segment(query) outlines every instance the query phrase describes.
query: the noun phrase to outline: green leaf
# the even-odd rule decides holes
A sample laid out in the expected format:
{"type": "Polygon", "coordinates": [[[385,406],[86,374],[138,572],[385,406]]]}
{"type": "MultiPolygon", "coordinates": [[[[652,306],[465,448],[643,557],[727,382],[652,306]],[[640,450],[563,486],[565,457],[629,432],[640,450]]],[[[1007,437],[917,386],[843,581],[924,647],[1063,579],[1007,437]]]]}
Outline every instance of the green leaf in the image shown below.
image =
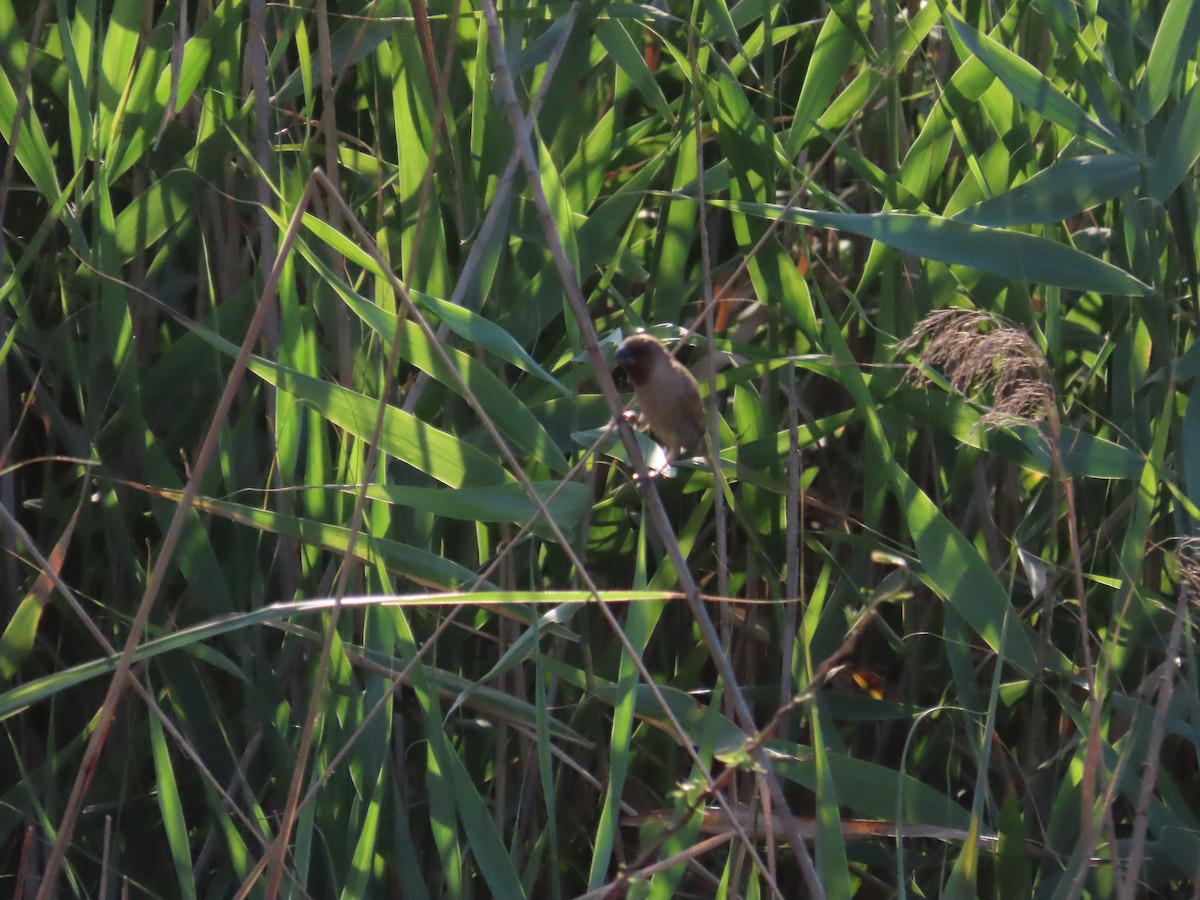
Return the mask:
{"type": "Polygon", "coordinates": [[[637,48],[628,32],[626,23],[615,19],[605,19],[597,23],[596,34],[597,38],[646,103],[665,121],[672,121],[674,116],[659,85],[647,66],[644,56],[637,48]]]}
{"type": "Polygon", "coordinates": [[[1103,126],[1063,93],[1038,69],[997,42],[973,29],[947,9],[946,19],[957,35],[969,49],[991,69],[1019,103],[1038,112],[1073,135],[1078,135],[1113,152],[1128,154],[1132,152],[1125,138],[1103,126]]]}
{"type": "MultiPolygon", "coordinates": [[[[688,199],[668,202],[659,212],[664,224],[650,266],[657,275],[646,285],[650,301],[643,308],[643,315],[650,321],[678,321],[686,292],[688,265],[692,247],[696,238],[694,200],[688,199]]],[[[687,128],[679,145],[671,175],[673,188],[678,190],[691,183],[698,177],[696,137],[694,128],[687,128]]]]}
{"type": "MultiPolygon", "coordinates": [[[[194,216],[198,202],[208,189],[208,185],[194,169],[174,169],[151,183],[145,192],[137,196],[117,215],[115,225],[115,242],[123,260],[128,261],[157,242],[168,230],[188,221],[194,216]]],[[[225,143],[222,138],[215,137],[209,140],[225,143]]]]}
{"type": "Polygon", "coordinates": [[[1026,843],[1027,839],[1023,822],[1021,801],[1015,791],[1010,791],[1002,806],[997,857],[997,875],[998,895],[1001,900],[1024,900],[1031,895],[1033,880],[1032,866],[1026,843]]]}
{"type": "Polygon", "coordinates": [[[131,76],[128,93],[121,108],[121,117],[114,120],[114,131],[108,151],[111,164],[106,167],[105,178],[112,183],[150,146],[165,109],[166,97],[159,101],[154,90],[155,83],[170,75],[170,53],[175,31],[171,26],[160,26],[153,30],[141,51],[136,72],[131,76]]]}
{"type": "MultiPolygon", "coordinates": [[[[1001,634],[1005,635],[1004,658],[1024,674],[1032,675],[1041,668],[1026,623],[1010,624],[1005,634],[1005,617],[1017,619],[1011,600],[989,565],[976,549],[899,466],[892,466],[892,480],[902,514],[906,517],[923,570],[922,577],[937,593],[953,606],[976,633],[997,652],[1001,652],[1001,634]]],[[[1063,660],[1055,668],[1070,667],[1063,660]]]]}
{"type": "MultiPolygon", "coordinates": [[[[1051,462],[1045,433],[1031,425],[1018,425],[1011,428],[992,430],[980,428],[981,412],[959,395],[924,391],[901,391],[889,396],[880,388],[873,392],[877,403],[893,405],[905,414],[927,422],[934,427],[952,435],[964,444],[986,450],[1039,474],[1050,474],[1051,462]]],[[[1136,480],[1142,476],[1144,456],[1134,448],[1064,425],[1060,445],[1063,467],[1068,474],[1101,479],[1136,480]]]]}
{"type": "Polygon", "coordinates": [[[834,228],[869,237],[895,249],[921,257],[951,264],[965,265],[1010,279],[1104,293],[1143,296],[1153,293],[1152,289],[1125,271],[1063,244],[1020,232],[980,227],[936,216],[901,212],[866,213],[862,214],[821,212],[773,204],[712,200],[711,204],[751,214],[819,227],[834,228]]]}
{"type": "MultiPolygon", "coordinates": [[[[669,708],[686,732],[684,737],[698,743],[705,729],[715,727],[710,707],[697,701],[685,691],[659,684],[659,691],[669,708]]],[[[645,684],[638,684],[635,689],[635,707],[638,718],[672,734],[673,729],[655,696],[645,684]]],[[[735,754],[742,750],[746,739],[745,733],[727,718],[718,715],[713,746],[716,754],[735,754]]],[[[594,692],[597,698],[616,708],[626,695],[615,684],[597,685],[594,692]]]]}
{"type": "MultiPolygon", "coordinates": [[[[580,264],[579,251],[575,230],[577,226],[574,212],[571,207],[570,198],[549,147],[540,138],[535,131],[535,147],[538,152],[538,172],[547,207],[553,220],[557,236],[572,272],[576,278],[580,278],[580,264]]],[[[549,234],[545,237],[549,242],[549,234]]]]}
{"type": "Polygon", "coordinates": [[[706,38],[714,43],[722,39],[730,44],[737,50],[738,56],[756,80],[760,77],[754,68],[753,62],[747,53],[738,35],[736,27],[725,0],[701,0],[709,13],[706,22],[712,30],[705,34],[706,38]]]}
{"type": "MultiPolygon", "coordinates": [[[[1200,393],[1193,388],[1189,396],[1182,419],[1181,427],[1181,464],[1187,496],[1192,500],[1193,504],[1200,505],[1200,393]]],[[[1192,523],[1194,527],[1200,523],[1192,523]]]]}
{"type": "MultiPolygon", "coordinates": [[[[388,405],[384,411],[380,448],[387,454],[404,461],[450,487],[495,485],[516,482],[492,457],[449,434],[398,408],[388,405]]],[[[379,401],[324,380],[315,378],[252,355],[248,368],[268,383],[311,405],[329,421],[362,440],[371,441],[379,401]]],[[[238,347],[207,329],[196,327],[193,332],[230,357],[237,355],[238,347]]]]}
{"type": "MultiPolygon", "coordinates": [[[[589,888],[595,890],[604,882],[610,867],[614,840],[619,834],[620,806],[633,755],[631,742],[636,722],[636,702],[640,676],[631,654],[623,653],[619,663],[618,679],[613,697],[614,708],[608,758],[609,784],[604,796],[588,878],[589,888]]],[[[634,603],[626,618],[626,632],[634,652],[643,656],[666,605],[663,601],[634,603]]]]}
{"type": "Polygon", "coordinates": [[[96,133],[98,158],[104,158],[119,130],[119,115],[134,72],[134,61],[138,46],[140,28],[143,15],[143,4],[138,0],[117,0],[105,20],[106,27],[96,91],[99,104],[96,133]]]}
{"type": "MultiPolygon", "coordinates": [[[[430,488],[390,485],[371,485],[368,489],[368,497],[445,517],[469,521],[526,523],[539,512],[521,485],[508,484],[481,488],[430,488]]],[[[586,485],[576,482],[536,482],[534,487],[539,497],[548,504],[550,515],[568,533],[579,525],[586,511],[592,505],[592,492],[586,485]]],[[[550,537],[549,528],[535,527],[536,532],[550,537]]]]}
{"type": "Polygon", "coordinates": [[[1077,157],[1060,161],[1037,173],[1025,183],[1002,194],[965,209],[953,216],[954,221],[990,227],[1052,223],[1062,221],[1134,189],[1140,184],[1141,164],[1136,158],[1115,154],[1077,157]]]}
{"type": "MultiPolygon", "coordinates": [[[[439,318],[455,334],[485,349],[507,362],[549,383],[564,396],[569,397],[573,392],[542,368],[509,333],[500,326],[462,306],[411,288],[408,292],[414,301],[439,318]]],[[[312,233],[340,254],[385,281],[388,277],[374,256],[324,220],[306,213],[303,217],[304,224],[312,233]]],[[[394,317],[382,310],[376,311],[366,308],[374,304],[352,303],[355,312],[389,341],[394,331],[394,317]]],[[[306,253],[306,258],[323,273],[331,272],[314,254],[306,253]]],[[[267,211],[282,229],[285,224],[283,217],[272,211],[267,211]]],[[[339,291],[348,302],[357,295],[339,291]]]]}
{"type": "Polygon", "coordinates": [[[361,821],[356,824],[356,840],[349,873],[341,893],[342,900],[352,900],[366,896],[370,893],[369,887],[374,881],[375,856],[379,852],[380,820],[386,788],[388,771],[386,767],[380,767],[366,802],[361,821]]]}
{"type": "Polygon", "coordinates": [[[797,102],[792,122],[784,143],[790,158],[797,155],[812,133],[813,126],[821,112],[825,110],[834,91],[840,83],[845,72],[860,58],[862,53],[854,34],[849,31],[840,17],[831,12],[826,17],[818,36],[797,102]]]}
{"type": "MultiPolygon", "coordinates": [[[[555,604],[588,602],[592,597],[584,592],[484,592],[468,593],[306,600],[274,604],[247,612],[220,616],[144,642],[134,652],[134,662],[143,662],[167,653],[185,650],[233,677],[248,682],[247,676],[232,662],[208,648],[204,643],[219,637],[257,628],[264,624],[288,623],[298,615],[327,612],[335,607],[444,605],[475,602],[515,610],[518,604],[533,601],[555,604]]],[[[90,680],[116,671],[121,654],[115,653],[59,670],[0,692],[0,721],[34,704],[42,702],[90,680]]],[[[459,675],[430,667],[420,667],[422,679],[431,680],[444,693],[457,696],[470,688],[470,698],[483,708],[506,715],[531,726],[535,723],[535,713],[529,704],[518,701],[501,691],[477,684],[459,675]]],[[[581,735],[556,720],[551,720],[555,738],[583,744],[588,743],[581,735]]],[[[620,594],[607,599],[648,600],[666,600],[676,595],[646,591],[620,594]]],[[[393,656],[383,657],[375,651],[363,649],[364,654],[380,665],[391,668],[397,662],[393,656]]],[[[562,637],[565,630],[551,625],[547,628],[562,637]]]]}
{"type": "Polygon", "coordinates": [[[1200,81],[1185,94],[1173,111],[1159,142],[1158,152],[1151,166],[1147,194],[1162,205],[1183,181],[1200,156],[1200,81]]]}
{"type": "Polygon", "coordinates": [[[396,191],[399,196],[399,218],[392,227],[399,233],[400,262],[409,287],[437,294],[448,293],[452,282],[449,260],[449,245],[442,216],[429,213],[437,204],[430,206],[424,196],[426,175],[438,150],[435,144],[440,115],[442,127],[453,127],[444,118],[445,112],[434,99],[435,87],[430,84],[427,67],[420,63],[424,54],[415,28],[395,28],[391,41],[380,49],[381,68],[391,87],[390,117],[380,123],[390,131],[398,164],[396,191]],[[391,65],[383,66],[384,59],[390,60],[391,65]]]}
{"type": "Polygon", "coordinates": [[[0,639],[0,681],[8,682],[18,672],[31,653],[44,606],[43,602],[31,593],[22,600],[6,625],[0,639]]]}
{"type": "Polygon", "coordinates": [[[538,364],[512,336],[500,326],[481,316],[453,303],[414,290],[411,295],[420,304],[439,317],[450,330],[522,370],[550,384],[564,396],[573,396],[573,392],[538,364]]]}
{"type": "Polygon", "coordinates": [[[156,714],[150,713],[149,720],[152,753],[154,761],[157,800],[174,865],[179,895],[188,900],[196,900],[194,869],[189,845],[188,830],[183,807],[161,722],[156,714]]]}
{"type": "MultiPolygon", "coordinates": [[[[381,46],[395,31],[395,21],[386,18],[378,19],[367,16],[353,18],[337,27],[331,35],[329,53],[332,71],[336,75],[349,69],[375,54],[381,46]]],[[[280,104],[303,95],[305,72],[297,67],[273,96],[272,101],[280,104]]],[[[240,23],[242,3],[228,0],[221,6],[232,6],[240,23]]]]}
{"type": "MultiPolygon", "coordinates": [[[[55,158],[41,124],[36,116],[31,116],[27,105],[25,120],[21,123],[20,134],[16,149],[16,159],[47,202],[56,203],[60,195],[54,164],[55,158]]],[[[0,131],[6,143],[5,155],[11,143],[17,107],[17,95],[4,67],[0,67],[0,131]]],[[[0,52],[6,52],[4,48],[0,48],[0,52]]]]}
{"type": "Polygon", "coordinates": [[[450,361],[448,366],[417,324],[404,320],[397,329],[397,316],[384,308],[369,302],[354,292],[332,273],[317,256],[302,246],[301,250],[352,310],[387,343],[398,337],[400,357],[428,374],[451,391],[464,397],[471,392],[499,430],[520,448],[555,472],[566,472],[570,467],[564,455],[523,401],[489,369],[470,355],[452,347],[442,346],[450,361]]]}
{"type": "MultiPolygon", "coordinates": [[[[418,584],[435,589],[453,589],[472,584],[477,580],[476,572],[437,554],[408,545],[360,532],[353,544],[352,557],[368,564],[379,565],[418,584]]],[[[351,545],[351,533],[348,528],[311,519],[288,516],[261,508],[213,499],[196,500],[196,507],[259,530],[287,536],[308,545],[320,547],[331,552],[341,554],[351,545]]]]}
{"type": "Polygon", "coordinates": [[[832,755],[826,745],[833,742],[823,735],[823,729],[829,727],[821,722],[828,715],[819,699],[811,705],[812,753],[815,779],[817,834],[815,855],[821,882],[833,897],[848,897],[852,895],[842,826],[841,807],[842,803],[832,765],[832,755]]]}
{"type": "MultiPolygon", "coordinates": [[[[861,816],[893,821],[897,813],[897,799],[902,798],[903,822],[964,831],[970,824],[970,813],[943,793],[916,778],[879,764],[827,751],[830,776],[837,789],[838,802],[861,816]]],[[[800,748],[780,741],[772,741],[768,746],[778,754],[774,757],[775,767],[781,775],[813,791],[817,791],[819,774],[814,759],[800,748]]]]}
{"type": "Polygon", "coordinates": [[[1161,15],[1142,79],[1138,86],[1138,106],[1141,117],[1147,121],[1153,118],[1168,98],[1172,89],[1178,84],[1179,77],[1190,64],[1194,64],[1200,31],[1200,4],[1193,0],[1170,0],[1161,15]]]}
{"type": "Polygon", "coordinates": [[[526,895],[492,814],[477,789],[471,776],[458,754],[446,742],[442,761],[447,765],[454,792],[454,806],[467,836],[467,842],[493,897],[511,898],[518,900],[526,895]]]}
{"type": "MultiPolygon", "coordinates": [[[[514,479],[489,455],[405,411],[389,405],[384,411],[380,448],[388,455],[404,461],[437,480],[452,487],[512,483],[514,479]]],[[[258,358],[251,358],[250,369],[265,381],[311,405],[329,421],[363,440],[370,441],[379,401],[324,380],[314,378],[258,358]]]]}

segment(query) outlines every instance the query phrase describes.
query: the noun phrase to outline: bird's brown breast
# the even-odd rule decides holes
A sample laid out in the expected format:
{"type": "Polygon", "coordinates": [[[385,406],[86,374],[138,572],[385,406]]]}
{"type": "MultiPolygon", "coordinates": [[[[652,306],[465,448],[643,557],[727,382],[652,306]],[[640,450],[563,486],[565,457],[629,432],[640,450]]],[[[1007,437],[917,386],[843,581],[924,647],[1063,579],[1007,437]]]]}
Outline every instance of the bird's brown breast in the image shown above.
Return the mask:
{"type": "Polygon", "coordinates": [[[635,392],[639,405],[651,431],[670,450],[696,450],[703,444],[705,432],[703,406],[696,386],[690,375],[677,363],[663,359],[642,383],[635,385],[635,392]]]}
{"type": "Polygon", "coordinates": [[[704,410],[696,383],[685,367],[671,357],[657,340],[647,334],[637,334],[625,340],[616,353],[615,361],[627,371],[634,385],[635,394],[644,419],[653,435],[673,455],[682,450],[700,450],[703,446],[706,432],[704,410]]]}

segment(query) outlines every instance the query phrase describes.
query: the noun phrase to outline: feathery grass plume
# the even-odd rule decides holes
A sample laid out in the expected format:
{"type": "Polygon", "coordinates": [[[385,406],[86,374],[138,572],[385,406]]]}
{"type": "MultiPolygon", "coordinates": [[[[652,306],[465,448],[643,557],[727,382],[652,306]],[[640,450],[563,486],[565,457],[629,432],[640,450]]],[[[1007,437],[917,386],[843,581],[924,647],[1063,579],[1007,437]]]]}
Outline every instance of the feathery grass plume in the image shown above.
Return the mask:
{"type": "MultiPolygon", "coordinates": [[[[997,428],[1045,420],[1045,430],[1039,429],[1051,460],[1052,484],[1060,485],[1065,503],[1070,566],[1078,605],[1082,665],[1089,698],[1084,713],[1089,722],[1087,740],[1090,746],[1098,746],[1104,705],[1096,691],[1096,671],[1080,547],[1078,517],[1072,479],[1064,467],[1061,449],[1062,427],[1047,363],[1039,347],[1023,331],[993,315],[978,310],[947,308],[935,311],[918,323],[911,336],[896,346],[900,353],[917,353],[917,360],[909,376],[918,379],[929,369],[937,369],[964,395],[989,407],[975,427],[997,428]]],[[[1093,813],[1101,786],[1100,753],[1087,752],[1080,789],[1080,848],[1087,858],[1096,846],[1098,824],[1093,813]]]]}
{"type": "Polygon", "coordinates": [[[933,312],[917,323],[911,335],[896,346],[899,353],[917,353],[917,362],[906,377],[911,381],[928,381],[922,370],[933,369],[941,372],[956,390],[989,407],[978,424],[984,427],[1001,427],[1044,419],[1057,432],[1057,419],[1054,394],[1045,358],[1040,349],[1025,332],[989,313],[971,309],[945,308],[933,312]]]}
{"type": "Polygon", "coordinates": [[[1194,537],[1180,538],[1175,554],[1178,570],[1180,589],[1188,593],[1190,602],[1196,603],[1200,596],[1200,538],[1194,537]]]}

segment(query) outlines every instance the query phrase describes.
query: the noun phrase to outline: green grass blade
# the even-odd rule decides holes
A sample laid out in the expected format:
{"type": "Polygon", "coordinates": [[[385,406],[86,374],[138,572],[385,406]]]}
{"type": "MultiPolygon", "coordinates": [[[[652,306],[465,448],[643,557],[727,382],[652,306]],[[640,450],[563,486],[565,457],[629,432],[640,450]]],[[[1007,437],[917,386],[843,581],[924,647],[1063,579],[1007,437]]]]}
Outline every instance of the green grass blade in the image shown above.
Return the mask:
{"type": "MultiPolygon", "coordinates": [[[[21,124],[19,140],[16,146],[16,158],[43,197],[52,204],[58,200],[60,191],[54,166],[55,157],[50,147],[46,134],[37,118],[29,116],[27,107],[26,118],[21,124]]],[[[0,66],[0,133],[4,137],[7,147],[11,145],[14,124],[17,108],[17,96],[13,85],[5,71],[16,62],[10,55],[7,66],[0,66]]],[[[6,50],[0,47],[0,54],[6,50]]]]}
{"type": "Polygon", "coordinates": [[[1196,47],[1200,37],[1200,4],[1193,0],[1169,0],[1157,21],[1157,29],[1137,94],[1139,113],[1144,120],[1151,120],[1160,110],[1189,64],[1194,64],[1196,47]]]}
{"type": "Polygon", "coordinates": [[[121,111],[135,70],[134,61],[138,46],[143,10],[143,5],[137,0],[117,0],[103,23],[105,27],[99,77],[96,86],[96,95],[99,106],[97,113],[97,151],[100,157],[107,155],[119,132],[121,111]]]}
{"type": "Polygon", "coordinates": [[[979,227],[935,216],[896,212],[853,214],[814,211],[771,204],[713,200],[715,205],[766,218],[779,218],[799,224],[835,228],[868,237],[906,253],[941,262],[968,266],[1007,278],[1076,289],[1146,297],[1152,289],[1127,272],[1066,245],[1020,232],[979,227]]]}
{"type": "Polygon", "coordinates": [[[0,681],[9,682],[25,663],[32,651],[44,607],[44,601],[31,593],[23,599],[4,627],[0,640],[0,681]]]}
{"type": "Polygon", "coordinates": [[[861,57],[861,49],[853,34],[848,30],[840,17],[831,11],[826,17],[817,37],[810,64],[798,98],[792,124],[784,142],[789,157],[796,155],[807,141],[820,112],[824,110],[846,71],[861,57]]]}
{"type": "Polygon", "coordinates": [[[381,766],[367,799],[365,814],[357,826],[358,838],[350,864],[350,870],[341,894],[342,900],[356,900],[369,894],[371,884],[375,883],[377,844],[380,839],[380,821],[387,778],[387,769],[381,766]]]}
{"type": "Polygon", "coordinates": [[[1147,194],[1159,203],[1165,203],[1168,198],[1184,180],[1200,156],[1200,82],[1189,89],[1172,112],[1159,142],[1158,151],[1150,170],[1147,194]]]}
{"type": "MultiPolygon", "coordinates": [[[[490,456],[447,433],[393,406],[387,406],[379,446],[391,456],[404,461],[450,487],[477,486],[512,483],[514,479],[490,456]]],[[[249,363],[249,368],[266,382],[313,406],[326,420],[363,440],[371,440],[378,401],[325,380],[315,378],[254,356],[249,363]]],[[[206,329],[197,328],[195,332],[214,347],[231,356],[236,356],[236,346],[206,329]]]]}
{"type": "Polygon", "coordinates": [[[1142,165],[1136,158],[1113,154],[1077,157],[1060,161],[1040,171],[1022,185],[958,213],[952,218],[963,223],[1000,228],[1016,225],[1043,224],[1063,221],[1137,188],[1142,180],[1142,165]]]}
{"type": "Polygon", "coordinates": [[[822,883],[831,897],[850,897],[852,893],[842,827],[841,806],[844,801],[840,799],[830,762],[830,755],[824,734],[826,726],[822,722],[823,712],[819,700],[811,705],[809,719],[812,731],[813,770],[816,783],[816,808],[817,834],[815,858],[822,883]]]}
{"type": "Polygon", "coordinates": [[[649,70],[643,54],[636,47],[625,23],[617,19],[609,19],[598,22],[596,34],[599,41],[644,100],[665,121],[670,122],[674,117],[661,88],[649,70]]]}
{"type": "Polygon", "coordinates": [[[1111,131],[1093,118],[1063,93],[1042,73],[1032,65],[997,42],[973,29],[954,14],[948,12],[945,17],[958,38],[991,69],[1019,103],[1038,112],[1073,135],[1078,135],[1112,152],[1130,154],[1132,150],[1124,136],[1111,131]]]}
{"type": "MultiPolygon", "coordinates": [[[[437,589],[453,589],[473,583],[477,576],[472,570],[440,555],[409,545],[361,533],[353,543],[352,557],[368,563],[378,564],[418,584],[437,589]]],[[[281,535],[339,554],[344,553],[353,540],[349,528],[323,522],[285,515],[256,507],[218,500],[197,500],[197,507],[211,513],[223,516],[252,528],[281,535]]]]}
{"type": "Polygon", "coordinates": [[[455,807],[467,836],[468,845],[479,867],[482,879],[486,882],[494,896],[518,899],[527,896],[492,816],[458,755],[447,748],[444,759],[448,766],[455,794],[455,807]]]}
{"type": "Polygon", "coordinates": [[[157,789],[157,799],[175,870],[177,884],[180,896],[189,900],[197,898],[195,876],[189,843],[188,829],[184,814],[183,804],[175,778],[175,772],[166,742],[161,722],[156,715],[149,715],[149,724],[157,789]]]}

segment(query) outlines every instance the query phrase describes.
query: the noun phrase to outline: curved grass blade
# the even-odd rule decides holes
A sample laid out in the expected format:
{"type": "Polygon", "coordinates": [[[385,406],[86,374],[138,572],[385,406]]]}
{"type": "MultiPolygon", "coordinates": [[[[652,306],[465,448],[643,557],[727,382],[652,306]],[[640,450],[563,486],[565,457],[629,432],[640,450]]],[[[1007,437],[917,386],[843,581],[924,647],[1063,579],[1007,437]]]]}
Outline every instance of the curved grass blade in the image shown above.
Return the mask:
{"type": "MultiPolygon", "coordinates": [[[[21,123],[19,138],[16,147],[16,158],[44,198],[52,204],[58,200],[60,191],[54,166],[55,154],[51,151],[49,142],[40,122],[36,117],[30,116],[27,108],[26,120],[21,123]]],[[[18,101],[15,90],[6,73],[6,67],[0,64],[0,131],[6,143],[6,151],[11,142],[18,101]]],[[[0,47],[0,53],[9,53],[9,63],[14,62],[9,45],[0,47]]]]}
{"type": "Polygon", "coordinates": [[[1191,87],[1172,113],[1160,139],[1158,153],[1150,169],[1148,195],[1161,204],[1169,197],[1182,182],[1200,156],[1200,82],[1191,87]]]}
{"type": "Polygon", "coordinates": [[[154,714],[148,717],[151,737],[150,741],[156,778],[156,794],[164,828],[173,861],[179,893],[186,900],[193,900],[197,897],[193,863],[189,846],[188,832],[183,806],[160,719],[154,714]]]}
{"type": "MultiPolygon", "coordinates": [[[[522,486],[513,484],[478,488],[429,488],[391,485],[370,485],[367,490],[367,497],[449,518],[475,522],[509,522],[523,525],[540,512],[522,486]]],[[[577,526],[592,502],[592,492],[582,483],[536,482],[534,487],[540,497],[548,503],[551,516],[568,533],[577,526]]],[[[534,532],[550,532],[535,524],[534,532]]]]}
{"type": "Polygon", "coordinates": [[[96,137],[98,158],[106,158],[119,129],[120,117],[127,99],[126,94],[133,76],[135,55],[138,49],[143,8],[140,0],[117,0],[105,20],[106,27],[100,63],[100,70],[96,85],[96,95],[98,102],[96,137]]]}
{"type": "Polygon", "coordinates": [[[711,204],[766,218],[781,218],[793,223],[838,229],[868,237],[905,253],[950,264],[964,265],[1007,278],[1086,291],[1135,296],[1150,296],[1154,290],[1125,271],[1066,245],[1024,233],[976,226],[937,216],[898,212],[867,213],[861,214],[823,212],[774,204],[711,200],[711,204]]]}
{"type": "MultiPolygon", "coordinates": [[[[1180,76],[1189,64],[1195,61],[1197,42],[1200,37],[1200,4],[1192,0],[1169,0],[1161,16],[1141,81],[1138,85],[1138,106],[1141,117],[1147,121],[1154,117],[1166,101],[1180,76]]],[[[1147,9],[1148,16],[1154,14],[1147,9]]]]}
{"type": "MultiPolygon", "coordinates": [[[[516,481],[490,456],[472,446],[404,411],[389,405],[385,412],[379,447],[387,454],[405,462],[450,487],[512,484],[516,481]]],[[[248,367],[266,382],[313,406],[331,423],[364,440],[371,440],[378,401],[330,382],[315,378],[258,357],[252,357],[248,367]]],[[[202,327],[194,326],[193,332],[224,354],[236,355],[238,348],[224,338],[202,327]]]]}
{"type": "MultiPolygon", "coordinates": [[[[396,407],[387,406],[380,438],[380,448],[389,455],[406,462],[437,480],[452,487],[493,485],[503,483],[513,483],[514,479],[489,455],[449,434],[396,407]]],[[[329,421],[363,440],[369,440],[378,401],[330,382],[308,376],[256,357],[250,361],[250,369],[265,381],[314,406],[329,421]]]]}
{"type": "MultiPolygon", "coordinates": [[[[452,589],[473,583],[477,577],[475,572],[453,561],[410,545],[359,533],[351,551],[355,558],[370,564],[377,563],[417,584],[436,589],[452,589]]],[[[343,553],[351,543],[351,531],[347,528],[310,519],[284,515],[268,510],[220,500],[196,499],[196,507],[257,529],[291,537],[305,544],[316,546],[334,553],[343,553]]]]}
{"type": "Polygon", "coordinates": [[[981,34],[963,21],[954,13],[947,11],[945,17],[956,34],[969,49],[993,71],[1018,103],[1041,114],[1073,135],[1077,135],[1116,153],[1131,154],[1131,148],[1123,136],[1111,131],[1091,117],[1079,106],[1064,94],[1042,73],[1029,63],[989,37],[981,34]]]}
{"type": "MultiPolygon", "coordinates": [[[[459,305],[416,290],[409,290],[412,299],[438,317],[454,333],[480,346],[513,365],[551,384],[564,396],[572,396],[572,392],[542,368],[507,331],[498,325],[459,305]]],[[[303,220],[306,228],[337,252],[378,277],[387,278],[372,255],[328,223],[315,216],[305,214],[303,220]]],[[[285,221],[278,213],[268,211],[280,226],[285,221]]]]}
{"type": "Polygon", "coordinates": [[[842,79],[844,73],[862,53],[853,34],[848,30],[840,17],[831,12],[827,16],[818,35],[797,103],[791,127],[783,142],[789,156],[796,155],[808,139],[819,114],[828,106],[829,99],[842,79]]]}
{"type": "MultiPolygon", "coordinates": [[[[499,430],[520,448],[555,472],[566,472],[570,467],[566,458],[525,403],[488,368],[468,354],[447,345],[445,350],[451,365],[490,415],[499,430]]],[[[419,327],[411,322],[403,322],[398,332],[396,315],[363,299],[335,278],[329,282],[353,311],[387,342],[399,336],[399,355],[460,396],[464,395],[459,384],[419,327]]],[[[322,264],[323,274],[328,271],[322,264]]],[[[310,261],[318,262],[314,255],[310,261]]]]}
{"type": "Polygon", "coordinates": [[[1062,221],[1134,189],[1141,183],[1142,167],[1138,158],[1116,154],[1104,154],[1062,160],[1037,173],[1023,184],[995,197],[965,209],[953,216],[954,221],[983,226],[1000,228],[1015,225],[1044,224],[1062,221]]]}
{"type": "MultiPolygon", "coordinates": [[[[248,681],[248,676],[231,660],[206,645],[206,641],[264,625],[282,625],[289,631],[316,636],[316,632],[309,631],[290,621],[298,614],[325,612],[335,607],[435,604],[442,606],[471,602],[514,611],[517,604],[533,600],[550,603],[587,602],[587,595],[578,592],[550,593],[544,600],[535,592],[486,592],[479,594],[456,594],[352,597],[339,599],[325,598],[274,604],[246,612],[216,617],[187,628],[145,641],[135,652],[135,662],[143,662],[171,652],[187,651],[236,679],[248,681]]],[[[29,707],[116,670],[120,655],[116,653],[59,670],[0,692],[0,722],[29,707]]],[[[423,672],[444,696],[455,698],[469,691],[467,705],[535,729],[537,718],[532,706],[497,689],[477,684],[457,674],[426,666],[423,672]]],[[[553,737],[583,745],[589,743],[580,733],[551,718],[553,737]]],[[[392,672],[397,658],[364,648],[354,647],[364,658],[392,672]]],[[[647,591],[605,598],[609,600],[668,599],[677,595],[647,591]]]]}
{"type": "MultiPolygon", "coordinates": [[[[410,294],[415,301],[439,318],[452,332],[476,344],[516,367],[551,384],[564,396],[573,396],[568,388],[542,368],[507,331],[500,326],[461,306],[417,290],[410,290],[410,294]]],[[[317,217],[306,214],[303,221],[307,228],[336,251],[377,276],[386,277],[372,256],[330,225],[317,217]]],[[[277,214],[271,213],[278,223],[284,221],[277,214]]]]}
{"type": "MultiPolygon", "coordinates": [[[[963,832],[970,827],[970,813],[947,795],[914,777],[880,764],[835,753],[826,753],[830,778],[837,787],[839,803],[862,816],[886,820],[895,816],[897,798],[902,798],[902,821],[963,832]]],[[[813,791],[817,791],[819,776],[815,762],[807,748],[772,740],[769,745],[777,754],[775,763],[781,775],[813,791]]]]}
{"type": "Polygon", "coordinates": [[[597,22],[596,37],[620,69],[628,78],[645,102],[666,122],[673,121],[674,116],[659,85],[651,73],[643,55],[637,48],[628,32],[628,25],[617,19],[611,18],[597,22]]]}

